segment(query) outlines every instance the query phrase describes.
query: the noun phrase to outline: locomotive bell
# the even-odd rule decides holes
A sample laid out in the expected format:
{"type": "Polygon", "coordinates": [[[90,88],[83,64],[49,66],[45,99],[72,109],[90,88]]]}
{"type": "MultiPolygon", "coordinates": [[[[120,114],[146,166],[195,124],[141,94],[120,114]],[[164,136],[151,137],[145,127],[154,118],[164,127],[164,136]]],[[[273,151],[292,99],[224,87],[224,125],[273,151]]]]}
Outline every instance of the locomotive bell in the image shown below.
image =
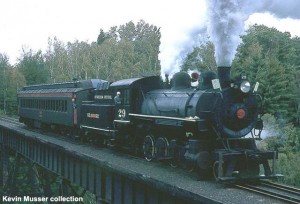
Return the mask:
{"type": "Polygon", "coordinates": [[[192,82],[194,82],[198,81],[200,76],[199,73],[195,72],[194,72],[191,74],[192,82]]]}

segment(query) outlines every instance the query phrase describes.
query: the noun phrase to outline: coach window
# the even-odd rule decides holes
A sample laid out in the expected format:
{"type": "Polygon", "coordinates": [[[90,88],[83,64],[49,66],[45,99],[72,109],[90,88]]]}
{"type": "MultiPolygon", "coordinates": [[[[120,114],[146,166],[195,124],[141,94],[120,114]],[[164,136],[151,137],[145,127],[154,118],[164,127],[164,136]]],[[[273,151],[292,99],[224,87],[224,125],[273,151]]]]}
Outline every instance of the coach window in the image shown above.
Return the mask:
{"type": "Polygon", "coordinates": [[[63,103],[61,101],[63,100],[58,100],[58,111],[61,112],[62,111],[61,107],[62,108],[61,104],[63,103]]]}
{"type": "Polygon", "coordinates": [[[55,111],[55,100],[51,100],[51,110],[54,111],[55,111]]]}
{"type": "Polygon", "coordinates": [[[63,100],[60,100],[60,111],[63,112],[63,100]]]}
{"type": "Polygon", "coordinates": [[[67,100],[64,100],[63,103],[63,112],[67,112],[67,100]]]}

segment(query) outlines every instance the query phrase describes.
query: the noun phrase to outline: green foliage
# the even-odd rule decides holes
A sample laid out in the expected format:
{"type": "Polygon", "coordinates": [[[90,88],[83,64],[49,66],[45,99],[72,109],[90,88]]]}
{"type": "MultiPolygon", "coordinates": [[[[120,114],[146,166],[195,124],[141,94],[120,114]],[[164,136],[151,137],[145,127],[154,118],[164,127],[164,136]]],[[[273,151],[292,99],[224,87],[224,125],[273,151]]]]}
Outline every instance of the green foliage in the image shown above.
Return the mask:
{"type": "Polygon", "coordinates": [[[294,185],[300,187],[300,172],[299,165],[300,159],[299,161],[300,155],[300,129],[296,127],[291,123],[287,124],[284,121],[277,119],[273,116],[269,114],[265,114],[263,117],[265,129],[264,130],[266,138],[259,144],[260,147],[264,147],[266,149],[279,151],[279,157],[277,163],[277,173],[281,173],[285,176],[279,180],[282,182],[290,185],[294,185]]]}
{"type": "Polygon", "coordinates": [[[278,174],[279,173],[284,175],[284,177],[279,179],[280,182],[289,185],[300,187],[300,169],[299,165],[300,161],[300,153],[298,152],[289,152],[285,153],[280,153],[279,156],[277,166],[278,170],[278,174]]]}
{"type": "Polygon", "coordinates": [[[257,79],[260,83],[260,92],[263,98],[264,104],[264,108],[265,113],[270,113],[276,116],[277,118],[286,119],[291,122],[295,117],[295,112],[296,112],[294,104],[292,104],[296,95],[295,93],[296,89],[295,84],[296,86],[295,77],[296,76],[292,75],[293,70],[288,70],[288,67],[284,67],[278,60],[277,58],[273,57],[268,57],[265,61],[264,66],[259,69],[257,73],[257,79]]]}
{"type": "MultiPolygon", "coordinates": [[[[160,63],[158,57],[159,52],[160,40],[161,36],[160,29],[155,26],[149,24],[142,20],[135,25],[132,21],[118,27],[112,27],[107,34],[110,38],[110,40],[114,40],[117,46],[122,50],[120,54],[124,55],[129,55],[129,63],[124,61],[123,57],[114,59],[116,64],[121,64],[125,69],[129,70],[129,76],[136,76],[142,73],[159,74],[160,70],[160,63]],[[126,54],[126,49],[124,49],[124,43],[131,46],[128,51],[132,53],[126,54]]],[[[126,71],[120,70],[126,74],[126,71]]]]}
{"type": "Polygon", "coordinates": [[[72,43],[64,43],[55,38],[48,41],[48,48],[45,57],[45,65],[49,71],[50,77],[50,82],[70,81],[74,78],[80,79],[99,78],[111,81],[139,76],[144,73],[159,74],[160,70],[160,63],[158,59],[160,40],[161,35],[159,30],[156,26],[150,25],[141,20],[136,25],[131,21],[118,27],[117,26],[111,27],[109,31],[106,33],[101,29],[96,42],[90,44],[86,42],[82,42],[76,41],[72,43]]]}
{"type": "Polygon", "coordinates": [[[296,90],[296,69],[297,65],[292,62],[296,62],[296,50],[292,42],[293,42],[289,33],[284,33],[280,32],[274,28],[269,28],[265,26],[254,25],[247,31],[247,35],[243,36],[243,43],[239,46],[237,54],[232,66],[233,68],[233,75],[239,75],[243,73],[247,74],[253,85],[256,81],[260,82],[259,93],[262,95],[264,103],[265,113],[271,113],[277,117],[291,122],[295,121],[297,117],[296,102],[297,95],[296,90]]]}
{"type": "Polygon", "coordinates": [[[9,64],[9,60],[7,56],[3,54],[0,54],[0,88],[1,86],[0,93],[0,109],[3,113],[11,115],[16,114],[17,101],[16,96],[17,92],[20,88],[26,84],[23,76],[17,69],[13,67],[9,64]]]}
{"type": "Polygon", "coordinates": [[[192,70],[202,70],[200,71],[207,70],[216,71],[217,67],[214,55],[214,45],[209,41],[204,43],[203,43],[198,47],[194,47],[193,51],[186,56],[183,61],[183,63],[181,66],[181,70],[185,71],[192,70]]]}
{"type": "MultiPolygon", "coordinates": [[[[29,161],[19,155],[17,156],[9,156],[8,169],[9,174],[8,177],[8,183],[6,183],[5,190],[7,192],[13,193],[13,196],[30,195],[39,195],[45,197],[52,196],[52,197],[61,195],[65,197],[70,196],[83,197],[83,203],[90,204],[96,203],[96,199],[95,195],[79,186],[74,184],[70,184],[57,175],[37,165],[34,165],[29,161]]],[[[3,190],[2,185],[0,185],[0,190],[3,190]]],[[[0,169],[0,173],[2,173],[2,169],[0,169]]],[[[28,203],[34,203],[33,201],[28,203]]]]}
{"type": "Polygon", "coordinates": [[[284,121],[276,118],[270,114],[265,114],[262,118],[264,121],[264,131],[267,137],[264,142],[268,145],[268,149],[277,150],[284,152],[299,152],[300,150],[300,130],[297,126],[296,128],[292,123],[287,123],[284,121]]]}
{"type": "Polygon", "coordinates": [[[7,95],[8,71],[10,67],[9,63],[9,59],[8,59],[7,55],[3,54],[0,54],[0,109],[3,110],[4,113],[6,108],[7,95]]]}
{"type": "Polygon", "coordinates": [[[36,52],[38,53],[33,53],[32,49],[28,51],[23,50],[23,53],[21,59],[19,59],[19,62],[17,66],[19,71],[22,73],[26,80],[26,84],[28,85],[46,83],[48,80],[48,70],[47,70],[45,65],[44,58],[41,51],[36,52]]]}
{"type": "Polygon", "coordinates": [[[100,29],[100,34],[98,36],[97,40],[97,44],[100,45],[107,39],[108,39],[108,38],[107,34],[102,30],[104,29],[100,29]]]}

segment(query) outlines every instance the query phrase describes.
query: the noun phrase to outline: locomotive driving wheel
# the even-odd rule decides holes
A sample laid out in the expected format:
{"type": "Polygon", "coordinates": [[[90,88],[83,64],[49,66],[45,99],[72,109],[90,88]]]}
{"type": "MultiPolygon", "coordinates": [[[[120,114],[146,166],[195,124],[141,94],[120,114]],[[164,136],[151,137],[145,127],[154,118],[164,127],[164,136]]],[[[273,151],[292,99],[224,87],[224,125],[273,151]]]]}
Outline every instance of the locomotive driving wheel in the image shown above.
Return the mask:
{"type": "Polygon", "coordinates": [[[215,161],[213,165],[213,170],[212,168],[213,174],[213,176],[216,181],[219,181],[219,176],[225,175],[224,174],[224,167],[223,169],[224,163],[219,167],[219,161],[215,161]]]}
{"type": "Polygon", "coordinates": [[[171,158],[169,162],[169,165],[174,168],[175,168],[179,165],[180,161],[180,151],[177,145],[177,143],[175,139],[174,139],[170,141],[169,148],[169,155],[171,158]]]}
{"type": "Polygon", "coordinates": [[[143,144],[143,150],[144,158],[148,161],[152,161],[154,159],[155,155],[155,139],[153,135],[148,135],[146,136],[145,136],[143,144]]]}
{"type": "Polygon", "coordinates": [[[156,141],[155,146],[156,144],[157,156],[162,158],[164,157],[167,157],[168,155],[169,142],[168,141],[166,137],[159,137],[156,141]]]}

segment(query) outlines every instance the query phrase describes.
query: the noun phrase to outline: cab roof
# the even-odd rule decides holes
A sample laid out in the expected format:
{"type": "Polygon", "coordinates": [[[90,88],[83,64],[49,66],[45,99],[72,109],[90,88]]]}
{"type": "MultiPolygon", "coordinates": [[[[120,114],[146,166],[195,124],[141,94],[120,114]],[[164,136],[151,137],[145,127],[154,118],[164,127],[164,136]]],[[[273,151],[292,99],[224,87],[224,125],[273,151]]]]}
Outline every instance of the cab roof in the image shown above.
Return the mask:
{"type": "Polygon", "coordinates": [[[133,86],[135,86],[139,84],[149,84],[147,83],[152,82],[158,84],[160,83],[160,77],[158,76],[147,76],[149,77],[145,77],[135,78],[125,79],[114,82],[111,84],[110,85],[111,88],[116,87],[120,88],[121,87],[127,88],[133,86]]]}

